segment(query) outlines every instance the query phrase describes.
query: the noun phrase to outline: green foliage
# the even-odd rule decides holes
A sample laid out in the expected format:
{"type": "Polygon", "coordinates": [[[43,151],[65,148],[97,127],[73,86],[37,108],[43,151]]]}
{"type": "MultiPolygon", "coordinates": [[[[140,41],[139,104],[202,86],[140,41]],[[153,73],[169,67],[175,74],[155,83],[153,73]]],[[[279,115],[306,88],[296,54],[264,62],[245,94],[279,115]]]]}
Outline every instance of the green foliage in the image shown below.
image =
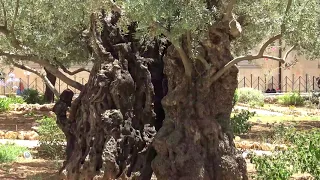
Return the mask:
{"type": "Polygon", "coordinates": [[[11,162],[16,160],[18,156],[22,156],[24,151],[28,150],[26,149],[28,148],[18,146],[14,144],[0,144],[0,163],[4,163],[11,162]]]}
{"type": "Polygon", "coordinates": [[[233,99],[233,106],[235,106],[239,99],[239,93],[237,88],[235,91],[235,93],[233,99]]]}
{"type": "Polygon", "coordinates": [[[292,105],[297,106],[302,106],[304,103],[304,99],[299,93],[293,92],[295,93],[287,93],[278,97],[278,103],[282,105],[288,106],[292,105]]]}
{"type": "Polygon", "coordinates": [[[255,89],[249,88],[241,88],[239,89],[238,90],[238,102],[242,103],[246,103],[252,106],[257,106],[255,105],[262,106],[264,105],[264,94],[260,91],[255,89]]]}
{"type": "Polygon", "coordinates": [[[231,116],[231,122],[233,129],[234,134],[239,135],[247,133],[250,129],[251,129],[252,125],[248,120],[255,115],[255,112],[251,112],[247,110],[241,110],[241,112],[240,113],[236,113],[232,118],[231,116]]]}
{"type": "Polygon", "coordinates": [[[162,33],[167,35],[166,31],[170,31],[170,35],[168,38],[172,41],[178,40],[182,35],[189,31],[193,33],[199,34],[201,31],[206,29],[208,24],[213,24],[218,13],[218,9],[208,10],[207,5],[205,1],[189,0],[190,1],[180,0],[169,1],[147,0],[142,1],[124,1],[123,6],[125,11],[128,19],[133,20],[138,20],[138,29],[144,33],[152,37],[160,35],[162,33]]]}
{"type": "Polygon", "coordinates": [[[319,103],[320,95],[320,91],[318,92],[314,91],[313,90],[312,95],[310,99],[310,101],[314,104],[319,104],[320,102],[319,103]]]}
{"type": "Polygon", "coordinates": [[[320,16],[319,12],[320,10],[320,5],[318,0],[312,0],[308,1],[302,0],[293,0],[286,14],[286,11],[289,0],[282,1],[272,0],[262,0],[258,1],[252,0],[240,0],[235,7],[236,14],[240,17],[241,25],[245,24],[244,30],[240,38],[233,42],[233,49],[235,54],[242,55],[256,47],[261,41],[280,33],[282,27],[284,31],[282,39],[286,42],[286,46],[289,47],[295,45],[297,50],[304,55],[308,55],[311,58],[315,58],[320,56],[320,45],[319,34],[320,22],[319,24],[320,16]]]}
{"type": "Polygon", "coordinates": [[[290,133],[290,137],[289,142],[291,144],[289,149],[285,151],[282,151],[271,156],[254,157],[252,160],[256,166],[258,179],[289,179],[290,176],[295,173],[303,172],[309,173],[317,179],[320,179],[320,131],[315,129],[307,132],[301,132],[299,133],[295,131],[290,133]]]}
{"type": "MultiPolygon", "coordinates": [[[[15,10],[18,1],[3,1],[3,6],[0,6],[1,13],[0,23],[2,27],[7,21],[7,29],[12,32],[5,36],[0,36],[0,49],[9,52],[21,55],[30,54],[49,61],[53,64],[55,64],[54,58],[68,67],[71,63],[81,63],[88,62],[89,55],[86,49],[86,41],[83,37],[83,32],[87,27],[88,29],[90,14],[99,7],[103,9],[106,1],[102,0],[83,0],[85,1],[73,0],[64,1],[56,0],[41,0],[37,1],[28,0],[24,1],[20,1],[17,13],[15,10]],[[19,43],[12,43],[12,39],[17,39],[19,43]],[[3,12],[6,11],[6,20],[3,13],[3,12]],[[17,48],[17,44],[22,48],[17,48]]],[[[20,59],[24,61],[28,59],[20,59]]]]}
{"type": "Polygon", "coordinates": [[[62,159],[64,156],[65,150],[64,152],[65,147],[64,144],[65,140],[65,136],[61,130],[59,128],[56,123],[55,118],[48,117],[44,117],[38,121],[40,125],[39,128],[39,145],[40,143],[39,151],[39,155],[46,158],[53,159],[62,159]]]}
{"type": "Polygon", "coordinates": [[[24,101],[28,104],[43,104],[44,102],[44,97],[41,95],[40,94],[38,90],[34,89],[25,89],[22,94],[21,96],[23,97],[24,101]]]}
{"type": "Polygon", "coordinates": [[[21,97],[17,97],[13,96],[14,97],[10,97],[0,98],[0,112],[4,112],[10,110],[10,105],[13,104],[20,104],[24,103],[24,101],[21,97]]]}

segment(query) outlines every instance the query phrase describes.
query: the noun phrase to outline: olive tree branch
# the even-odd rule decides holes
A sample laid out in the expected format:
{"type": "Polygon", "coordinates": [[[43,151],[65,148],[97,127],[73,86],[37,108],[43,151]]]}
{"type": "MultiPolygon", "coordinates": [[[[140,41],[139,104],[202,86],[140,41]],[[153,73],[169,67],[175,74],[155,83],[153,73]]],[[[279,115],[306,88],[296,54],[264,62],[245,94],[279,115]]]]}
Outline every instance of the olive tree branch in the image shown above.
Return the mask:
{"type": "Polygon", "coordinates": [[[56,62],[58,66],[66,73],[70,75],[74,75],[78,73],[83,72],[83,71],[91,73],[89,72],[91,71],[87,69],[82,67],[83,68],[76,69],[78,70],[72,71],[68,70],[60,61],[56,60],[55,59],[55,64],[56,62]]]}
{"type": "Polygon", "coordinates": [[[79,90],[82,90],[84,86],[78,82],[74,80],[71,79],[61,72],[53,65],[48,61],[46,60],[41,59],[37,56],[32,54],[23,55],[6,52],[0,50],[0,56],[3,56],[9,59],[16,59],[14,60],[20,61],[20,60],[25,61],[30,61],[38,64],[41,66],[46,67],[46,69],[52,73],[55,76],[60,79],[67,84],[79,90]]]}
{"type": "Polygon", "coordinates": [[[281,34],[279,35],[277,35],[271,38],[262,45],[260,49],[258,54],[254,55],[250,55],[237,57],[232,60],[229,62],[221,69],[213,75],[210,79],[210,84],[211,84],[221,77],[225,72],[233,66],[242,61],[247,60],[253,60],[262,58],[266,58],[278,61],[282,63],[285,63],[285,61],[289,54],[294,48],[296,46],[291,47],[285,55],[284,58],[275,57],[275,56],[264,55],[264,52],[267,47],[274,41],[280,38],[281,38],[281,34]]]}
{"type": "Polygon", "coordinates": [[[232,14],[233,8],[236,2],[236,0],[229,0],[229,2],[226,8],[224,19],[225,20],[233,19],[232,18],[232,14]]]}
{"type": "Polygon", "coordinates": [[[28,71],[37,75],[44,80],[45,83],[50,89],[54,94],[57,98],[58,97],[60,96],[59,92],[58,92],[50,81],[45,74],[42,73],[38,71],[37,70],[27,66],[21,63],[16,62],[11,59],[9,59],[10,63],[19,68],[24,70],[28,71]]]}
{"type": "Polygon", "coordinates": [[[3,0],[1,0],[1,4],[3,12],[3,17],[4,15],[3,21],[4,19],[4,25],[3,25],[6,29],[7,27],[7,14],[3,0]]]}
{"type": "Polygon", "coordinates": [[[175,40],[174,39],[169,31],[165,28],[158,22],[154,22],[154,26],[157,28],[161,29],[162,33],[169,39],[177,51],[179,55],[180,56],[184,67],[185,73],[186,76],[190,78],[192,77],[192,71],[193,67],[191,61],[188,56],[184,49],[181,47],[180,43],[175,40]]]}
{"type": "Polygon", "coordinates": [[[14,14],[11,26],[10,31],[13,32],[14,30],[14,28],[18,14],[20,4],[20,0],[17,0],[16,3],[15,11],[14,14]]]}

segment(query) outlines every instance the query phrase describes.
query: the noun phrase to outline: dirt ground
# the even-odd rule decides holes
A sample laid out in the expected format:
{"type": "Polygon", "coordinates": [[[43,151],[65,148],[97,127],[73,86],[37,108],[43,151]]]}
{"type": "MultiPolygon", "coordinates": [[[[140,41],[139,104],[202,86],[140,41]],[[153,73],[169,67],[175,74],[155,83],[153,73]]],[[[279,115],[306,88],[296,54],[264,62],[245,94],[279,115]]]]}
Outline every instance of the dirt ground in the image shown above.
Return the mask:
{"type": "Polygon", "coordinates": [[[3,180],[14,180],[18,179],[39,180],[57,180],[58,178],[57,174],[57,170],[60,165],[59,164],[60,162],[55,161],[51,161],[40,159],[32,159],[30,160],[20,159],[16,162],[10,163],[0,165],[0,179],[3,180]]]}
{"type": "Polygon", "coordinates": [[[36,120],[38,120],[42,118],[43,116],[47,116],[51,114],[48,112],[31,112],[33,113],[27,112],[20,112],[10,111],[12,112],[0,113],[0,130],[13,131],[24,131],[33,130],[30,128],[37,125],[36,120]]]}
{"type": "MultiPolygon", "coordinates": [[[[58,161],[52,161],[41,159],[35,159],[27,160],[20,157],[17,162],[5,164],[0,164],[0,179],[3,180],[28,179],[29,180],[54,180],[58,179],[57,171],[60,166],[58,161]]],[[[31,127],[36,125],[36,120],[41,118],[46,115],[51,114],[48,112],[26,113],[16,112],[11,112],[7,113],[0,113],[0,130],[11,130],[15,131],[17,127],[18,131],[25,130],[31,130],[31,127]]],[[[271,133],[272,125],[267,123],[253,123],[253,126],[251,130],[247,135],[241,136],[241,139],[246,140],[253,141],[257,141],[271,133]]],[[[296,124],[296,128],[303,129],[320,128],[320,121],[300,121],[296,124]]],[[[254,172],[254,165],[248,162],[248,171],[250,177],[254,172]]],[[[293,124],[295,123],[288,121],[284,121],[285,125],[293,124]]]]}

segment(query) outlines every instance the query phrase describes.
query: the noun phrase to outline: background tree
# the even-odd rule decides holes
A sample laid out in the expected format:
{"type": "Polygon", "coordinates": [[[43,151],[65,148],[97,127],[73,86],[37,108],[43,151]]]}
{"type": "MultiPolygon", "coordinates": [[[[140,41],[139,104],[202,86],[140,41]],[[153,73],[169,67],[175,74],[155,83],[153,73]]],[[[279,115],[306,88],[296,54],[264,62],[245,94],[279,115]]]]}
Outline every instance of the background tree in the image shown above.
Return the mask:
{"type": "Polygon", "coordinates": [[[95,14],[91,15],[90,42],[96,60],[89,81],[77,100],[72,105],[69,121],[73,133],[77,140],[73,143],[72,156],[63,167],[70,179],[100,177],[104,179],[130,178],[150,179],[150,164],[152,160],[152,168],[158,179],[220,179],[224,180],[247,179],[245,161],[234,146],[230,118],[234,93],[237,86],[237,69],[235,65],[240,61],[267,58],[284,63],[288,55],[294,48],[313,57],[317,57],[319,51],[310,49],[319,47],[318,33],[319,19],[319,2],[312,0],[307,2],[302,0],[275,1],[265,0],[256,1],[252,0],[206,0],[202,1],[188,0],[171,0],[167,1],[151,0],[141,1],[117,1],[112,5],[113,13],[107,16],[104,10],[100,15],[95,14]],[[289,47],[283,57],[276,57],[265,54],[266,48],[281,38],[289,47]],[[153,116],[152,97],[155,103],[161,101],[165,114],[165,119],[153,116]],[[156,157],[150,146],[154,133],[151,127],[157,124],[160,128],[153,140],[153,145],[157,153],[156,157]],[[257,54],[248,54],[248,51],[263,40],[264,42],[257,54]],[[164,98],[162,93],[156,93],[167,88],[167,93],[164,98]],[[244,56],[232,57],[239,54],[247,54],[244,56]]]}
{"type": "Polygon", "coordinates": [[[0,54],[8,64],[12,64],[17,67],[34,73],[42,78],[50,89],[57,95],[58,93],[54,88],[54,81],[50,81],[45,72],[49,72],[54,76],[60,79],[70,86],[80,90],[84,86],[65,75],[73,75],[82,71],[89,71],[83,68],[70,72],[67,68],[74,64],[80,64],[85,65],[89,62],[90,54],[87,48],[85,36],[85,31],[87,27],[89,19],[89,14],[94,8],[94,2],[103,5],[103,1],[80,1],[76,0],[66,1],[51,0],[35,1],[28,0],[24,1],[17,0],[13,1],[0,0],[0,5],[0,54]],[[45,68],[45,71],[38,71],[29,67],[28,63],[35,63],[45,68]]]}

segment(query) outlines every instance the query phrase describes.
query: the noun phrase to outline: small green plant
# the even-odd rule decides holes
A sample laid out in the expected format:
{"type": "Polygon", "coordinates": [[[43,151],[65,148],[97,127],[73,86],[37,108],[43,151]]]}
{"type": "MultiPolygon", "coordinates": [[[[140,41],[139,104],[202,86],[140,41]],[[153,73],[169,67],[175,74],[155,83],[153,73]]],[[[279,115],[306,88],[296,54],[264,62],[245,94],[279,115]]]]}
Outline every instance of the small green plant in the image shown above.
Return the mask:
{"type": "Polygon", "coordinates": [[[39,91],[35,89],[27,89],[23,91],[22,96],[24,100],[27,104],[42,104],[44,103],[44,99],[42,95],[40,95],[39,91]]]}
{"type": "Polygon", "coordinates": [[[239,93],[237,88],[235,91],[235,93],[233,99],[233,106],[235,106],[239,99],[239,93]]]}
{"type": "Polygon", "coordinates": [[[247,110],[241,110],[241,112],[237,113],[232,117],[231,118],[231,122],[233,129],[234,134],[239,135],[246,133],[251,129],[252,125],[248,120],[255,115],[255,112],[251,112],[247,110]]]}
{"type": "Polygon", "coordinates": [[[39,145],[40,143],[39,151],[39,155],[45,158],[54,159],[59,159],[64,157],[64,152],[65,147],[64,143],[66,140],[65,141],[65,136],[58,126],[57,126],[55,118],[49,117],[43,117],[42,119],[38,120],[39,124],[39,130],[38,128],[39,136],[39,145]]]}
{"type": "Polygon", "coordinates": [[[27,150],[27,148],[15,145],[16,144],[1,144],[0,147],[0,163],[5,163],[15,161],[17,158],[18,157],[23,155],[23,152],[27,150]]]}
{"type": "Polygon", "coordinates": [[[320,104],[319,99],[320,101],[320,91],[316,92],[318,91],[313,91],[311,97],[310,96],[310,101],[314,104],[318,104],[316,105],[320,104]]]}
{"type": "Polygon", "coordinates": [[[293,92],[295,93],[287,93],[278,97],[278,103],[285,106],[289,106],[291,105],[298,106],[302,106],[304,103],[304,99],[299,93],[293,92]]]}
{"type": "Polygon", "coordinates": [[[4,112],[10,110],[10,105],[13,104],[20,104],[24,103],[23,99],[21,97],[17,97],[13,96],[14,97],[10,97],[0,98],[0,112],[4,112]]]}
{"type": "Polygon", "coordinates": [[[251,161],[256,165],[257,175],[256,179],[289,179],[290,176],[295,173],[309,173],[316,179],[320,179],[320,130],[316,129],[305,132],[292,131],[287,129],[282,129],[285,127],[280,127],[279,131],[288,131],[281,135],[286,138],[287,143],[290,143],[290,147],[284,151],[280,151],[271,156],[254,156],[251,161]],[[289,134],[289,138],[285,136],[289,134]]]}
{"type": "Polygon", "coordinates": [[[249,88],[241,88],[237,90],[238,98],[238,102],[243,103],[249,104],[251,106],[263,106],[264,104],[264,94],[260,91],[255,89],[249,88]]]}

